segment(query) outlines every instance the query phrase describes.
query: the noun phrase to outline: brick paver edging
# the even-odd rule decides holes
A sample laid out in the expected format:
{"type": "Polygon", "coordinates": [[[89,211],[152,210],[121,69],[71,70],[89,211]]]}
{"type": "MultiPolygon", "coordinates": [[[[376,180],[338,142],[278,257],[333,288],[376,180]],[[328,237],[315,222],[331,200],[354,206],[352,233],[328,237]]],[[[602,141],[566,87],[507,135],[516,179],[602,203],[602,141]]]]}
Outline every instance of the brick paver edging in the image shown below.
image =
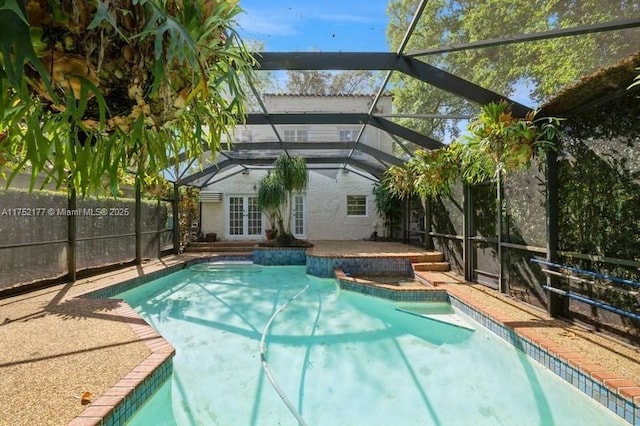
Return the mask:
{"type": "Polygon", "coordinates": [[[632,425],[640,426],[640,386],[636,383],[608,370],[604,367],[590,360],[583,355],[556,343],[538,332],[528,327],[520,325],[510,325],[513,321],[509,316],[476,300],[463,291],[459,291],[454,285],[448,285],[446,289],[451,300],[451,304],[490,331],[516,347],[588,396],[600,403],[632,425]]]}
{"type": "Polygon", "coordinates": [[[124,424],[172,375],[172,360],[175,354],[175,349],[125,302],[121,301],[119,306],[114,313],[128,323],[137,336],[151,350],[151,354],[113,386],[95,399],[84,411],[69,423],[70,426],[109,425],[124,424]]]}

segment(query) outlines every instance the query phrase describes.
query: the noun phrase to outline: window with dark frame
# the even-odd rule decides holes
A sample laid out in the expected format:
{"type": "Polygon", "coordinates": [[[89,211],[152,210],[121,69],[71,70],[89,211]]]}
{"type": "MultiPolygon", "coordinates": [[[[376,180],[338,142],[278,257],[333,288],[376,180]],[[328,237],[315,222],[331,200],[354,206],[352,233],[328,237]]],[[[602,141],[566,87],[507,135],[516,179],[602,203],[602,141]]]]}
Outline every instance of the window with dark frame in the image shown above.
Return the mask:
{"type": "Polygon", "coordinates": [[[367,216],[367,195],[347,195],[347,216],[367,216]]]}

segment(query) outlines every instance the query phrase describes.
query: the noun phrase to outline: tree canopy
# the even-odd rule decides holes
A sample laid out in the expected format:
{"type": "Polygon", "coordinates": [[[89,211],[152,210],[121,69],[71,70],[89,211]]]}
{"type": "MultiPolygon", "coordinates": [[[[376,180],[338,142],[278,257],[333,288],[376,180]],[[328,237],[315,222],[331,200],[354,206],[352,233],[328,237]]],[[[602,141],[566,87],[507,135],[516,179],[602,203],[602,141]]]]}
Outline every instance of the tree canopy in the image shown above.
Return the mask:
{"type": "Polygon", "coordinates": [[[282,91],[293,94],[314,95],[333,95],[370,94],[375,92],[380,84],[380,76],[375,72],[364,70],[344,71],[340,72],[320,71],[303,71],[289,70],[286,74],[286,79],[283,83],[282,91]]]}
{"type": "Polygon", "coordinates": [[[38,174],[45,174],[59,186],[67,185],[84,194],[102,192],[105,186],[117,194],[119,178],[124,173],[134,173],[141,179],[157,176],[162,169],[177,163],[179,154],[184,153],[191,157],[204,153],[203,141],[207,141],[212,154],[217,151],[222,136],[245,116],[244,94],[239,76],[250,74],[253,59],[233,29],[234,19],[241,11],[235,0],[129,0],[82,2],[67,0],[7,0],[0,3],[0,113],[0,167],[9,168],[12,176],[24,169],[31,171],[33,183],[38,174]]]}
{"type": "MultiPolygon", "coordinates": [[[[537,102],[542,102],[555,94],[558,90],[587,73],[637,51],[638,28],[617,31],[559,38],[494,47],[420,56],[420,59],[505,96],[510,96],[526,87],[532,89],[531,98],[537,102]]],[[[640,9],[637,2],[624,0],[605,1],[599,0],[570,1],[560,0],[517,0],[513,1],[489,0],[480,2],[468,0],[433,0],[428,2],[423,14],[408,43],[405,52],[510,36],[637,17],[640,9]]],[[[409,113],[437,112],[442,113],[477,113],[477,107],[461,99],[396,72],[393,79],[394,89],[394,104],[398,112],[409,113]]],[[[418,4],[419,0],[390,0],[387,9],[390,20],[387,30],[388,39],[393,49],[399,46],[418,4]]],[[[447,129],[455,132],[457,124],[449,121],[406,119],[403,124],[427,134],[441,137],[447,129]]]]}

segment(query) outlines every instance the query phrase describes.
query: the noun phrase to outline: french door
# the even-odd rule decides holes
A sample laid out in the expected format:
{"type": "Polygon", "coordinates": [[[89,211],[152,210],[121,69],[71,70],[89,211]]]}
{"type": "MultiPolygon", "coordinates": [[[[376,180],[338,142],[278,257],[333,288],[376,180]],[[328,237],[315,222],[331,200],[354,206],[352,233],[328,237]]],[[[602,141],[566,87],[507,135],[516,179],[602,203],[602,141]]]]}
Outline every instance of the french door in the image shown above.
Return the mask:
{"type": "Polygon", "coordinates": [[[261,238],[263,229],[262,222],[262,214],[257,203],[257,197],[253,196],[239,196],[229,196],[227,206],[227,234],[229,238],[261,238]]]}
{"type": "Polygon", "coordinates": [[[292,202],[292,231],[293,235],[297,238],[306,238],[306,219],[305,196],[303,195],[294,195],[292,202]]]}

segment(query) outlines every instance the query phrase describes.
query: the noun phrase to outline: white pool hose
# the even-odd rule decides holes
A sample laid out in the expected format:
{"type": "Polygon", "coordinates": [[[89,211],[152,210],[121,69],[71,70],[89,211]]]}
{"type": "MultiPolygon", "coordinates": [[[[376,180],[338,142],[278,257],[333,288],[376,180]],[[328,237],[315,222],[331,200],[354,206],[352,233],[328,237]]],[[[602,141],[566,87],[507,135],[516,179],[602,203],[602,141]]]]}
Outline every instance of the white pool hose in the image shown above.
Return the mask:
{"type": "Polygon", "coordinates": [[[266,348],[266,337],[270,328],[271,324],[278,314],[284,310],[285,310],[289,303],[304,293],[309,287],[309,283],[303,289],[278,308],[269,319],[265,326],[261,337],[260,346],[260,352],[262,367],[267,378],[283,402],[296,419],[301,426],[307,426],[307,424],[297,410],[277,383],[271,373],[268,364],[266,356],[267,349],[266,348]]]}

